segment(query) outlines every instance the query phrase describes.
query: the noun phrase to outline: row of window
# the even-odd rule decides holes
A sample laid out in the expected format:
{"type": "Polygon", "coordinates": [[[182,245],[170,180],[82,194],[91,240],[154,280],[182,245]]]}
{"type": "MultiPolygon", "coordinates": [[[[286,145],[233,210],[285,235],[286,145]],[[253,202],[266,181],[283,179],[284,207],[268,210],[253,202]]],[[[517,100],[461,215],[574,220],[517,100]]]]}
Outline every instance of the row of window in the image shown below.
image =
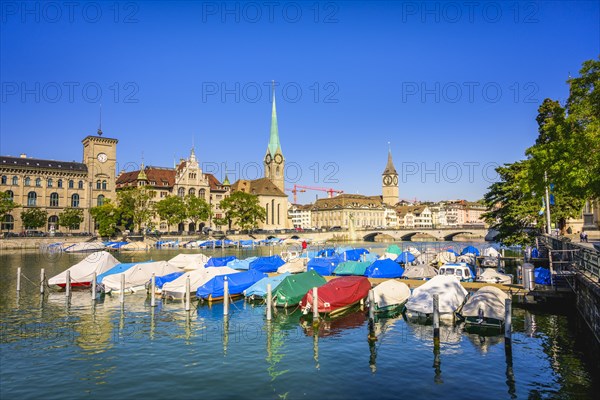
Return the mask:
{"type": "MultiPolygon", "coordinates": [[[[198,192],[198,197],[203,198],[201,199],[206,199],[206,193],[205,189],[200,189],[198,192]]],[[[184,197],[186,193],[185,188],[181,187],[178,190],[178,196],[182,198],[184,197]]],[[[196,189],[194,188],[190,188],[187,193],[191,196],[195,196],[196,194],[196,189]]]]}
{"type": "MultiPolygon", "coordinates": [[[[32,191],[27,194],[27,206],[37,206],[37,198],[38,196],[36,192],[32,191]]],[[[59,194],[55,192],[50,194],[49,207],[59,207],[59,194]]],[[[71,207],[79,207],[80,202],[80,198],[79,194],[72,194],[71,197],[71,207]]],[[[100,194],[97,198],[97,205],[100,206],[104,204],[105,196],[100,194]]],[[[14,194],[11,190],[7,190],[6,192],[11,200],[15,199],[14,198],[14,194]]]]}
{"type": "MultiPolygon", "coordinates": [[[[106,189],[106,181],[97,181],[97,187],[99,190],[102,185],[102,189],[106,189]]],[[[19,184],[19,178],[16,176],[12,176],[11,184],[15,186],[19,184]]],[[[8,178],[6,175],[2,175],[1,180],[1,185],[8,185],[8,178]]],[[[54,182],[52,178],[47,178],[47,187],[51,188],[54,187],[54,182]]],[[[31,186],[31,178],[27,176],[24,179],[24,186],[31,186]]],[[[35,178],[35,187],[42,187],[42,182],[41,178],[35,178]]],[[[56,182],[56,188],[63,188],[63,180],[59,178],[56,182]]],[[[75,188],[75,180],[68,180],[68,188],[72,189],[75,188]]],[[[78,189],[84,189],[84,182],[81,180],[77,182],[78,189]]]]}
{"type": "MultiPolygon", "coordinates": [[[[14,230],[14,218],[11,214],[7,214],[2,218],[0,225],[0,229],[9,231],[14,230]]],[[[48,230],[57,229],[58,225],[58,220],[59,222],[58,216],[50,216],[48,219],[48,230]]],[[[73,229],[79,229],[79,224],[73,229]]]]}

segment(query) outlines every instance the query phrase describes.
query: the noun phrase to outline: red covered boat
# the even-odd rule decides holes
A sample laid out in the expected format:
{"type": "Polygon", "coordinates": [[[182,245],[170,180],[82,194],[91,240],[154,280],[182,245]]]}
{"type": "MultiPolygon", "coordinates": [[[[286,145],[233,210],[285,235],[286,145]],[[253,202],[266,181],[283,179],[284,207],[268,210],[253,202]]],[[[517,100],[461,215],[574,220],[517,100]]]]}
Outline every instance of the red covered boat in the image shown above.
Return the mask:
{"type": "MultiPolygon", "coordinates": [[[[333,279],[317,289],[318,307],[318,312],[332,316],[338,315],[349,308],[358,303],[368,295],[371,285],[368,279],[363,276],[346,276],[333,279]]],[[[313,304],[313,292],[311,288],[303,297],[300,304],[305,315],[312,310],[313,304]]]]}

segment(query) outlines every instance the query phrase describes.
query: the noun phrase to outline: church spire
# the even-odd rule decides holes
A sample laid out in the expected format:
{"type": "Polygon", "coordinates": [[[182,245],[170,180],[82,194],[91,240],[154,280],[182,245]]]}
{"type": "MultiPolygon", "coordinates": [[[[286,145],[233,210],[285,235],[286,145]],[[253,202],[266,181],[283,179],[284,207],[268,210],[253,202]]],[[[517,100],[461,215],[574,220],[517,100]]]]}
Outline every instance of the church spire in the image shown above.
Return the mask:
{"type": "Polygon", "coordinates": [[[277,117],[276,111],[275,90],[275,83],[276,82],[272,81],[272,94],[273,98],[272,107],[272,114],[271,123],[270,138],[268,146],[268,151],[273,157],[278,150],[281,152],[280,140],[279,139],[277,117]]]}
{"type": "Polygon", "coordinates": [[[388,157],[387,162],[383,175],[397,175],[397,172],[394,166],[392,159],[392,156],[390,144],[388,141],[388,157]]]}
{"type": "Polygon", "coordinates": [[[145,173],[145,169],[143,152],[142,151],[142,156],[140,168],[140,172],[138,173],[137,180],[140,181],[147,181],[148,179],[146,174],[145,173]]]}

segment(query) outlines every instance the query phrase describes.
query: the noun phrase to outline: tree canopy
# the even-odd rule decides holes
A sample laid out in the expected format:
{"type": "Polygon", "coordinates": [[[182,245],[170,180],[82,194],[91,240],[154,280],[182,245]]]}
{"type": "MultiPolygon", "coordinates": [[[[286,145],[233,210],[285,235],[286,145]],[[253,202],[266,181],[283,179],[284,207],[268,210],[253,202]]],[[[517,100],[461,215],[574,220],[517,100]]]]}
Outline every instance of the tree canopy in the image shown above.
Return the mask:
{"type": "Polygon", "coordinates": [[[239,191],[236,191],[219,203],[220,208],[225,212],[224,220],[228,221],[230,227],[233,222],[237,224],[241,229],[252,229],[256,227],[259,221],[265,221],[266,217],[266,213],[264,208],[260,204],[257,196],[252,194],[239,191]]]}
{"type": "Polygon", "coordinates": [[[47,220],[48,214],[46,210],[39,208],[27,208],[21,212],[21,218],[24,229],[32,229],[39,228],[45,225],[47,220]]]}
{"type": "Polygon", "coordinates": [[[70,230],[74,229],[78,229],[80,225],[83,221],[83,209],[79,208],[65,208],[58,216],[58,225],[66,228],[70,230]]]}
{"type": "Polygon", "coordinates": [[[173,195],[166,197],[155,204],[154,207],[157,213],[161,219],[166,221],[168,226],[169,232],[171,225],[176,224],[182,222],[186,219],[187,215],[186,210],[186,205],[181,197],[173,195]]]}

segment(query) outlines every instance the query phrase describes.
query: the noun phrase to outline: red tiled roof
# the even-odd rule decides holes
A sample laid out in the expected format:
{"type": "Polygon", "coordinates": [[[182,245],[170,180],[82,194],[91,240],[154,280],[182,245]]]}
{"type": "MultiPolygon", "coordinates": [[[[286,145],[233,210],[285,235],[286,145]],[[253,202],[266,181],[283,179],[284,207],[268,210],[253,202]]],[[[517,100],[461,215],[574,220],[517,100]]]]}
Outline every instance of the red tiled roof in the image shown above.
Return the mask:
{"type": "MultiPolygon", "coordinates": [[[[175,184],[175,179],[176,171],[173,169],[162,168],[146,167],[144,170],[149,182],[155,182],[152,186],[163,188],[172,188],[175,184]]],[[[140,171],[125,172],[120,174],[116,182],[117,186],[122,186],[136,182],[140,171]]]]}

